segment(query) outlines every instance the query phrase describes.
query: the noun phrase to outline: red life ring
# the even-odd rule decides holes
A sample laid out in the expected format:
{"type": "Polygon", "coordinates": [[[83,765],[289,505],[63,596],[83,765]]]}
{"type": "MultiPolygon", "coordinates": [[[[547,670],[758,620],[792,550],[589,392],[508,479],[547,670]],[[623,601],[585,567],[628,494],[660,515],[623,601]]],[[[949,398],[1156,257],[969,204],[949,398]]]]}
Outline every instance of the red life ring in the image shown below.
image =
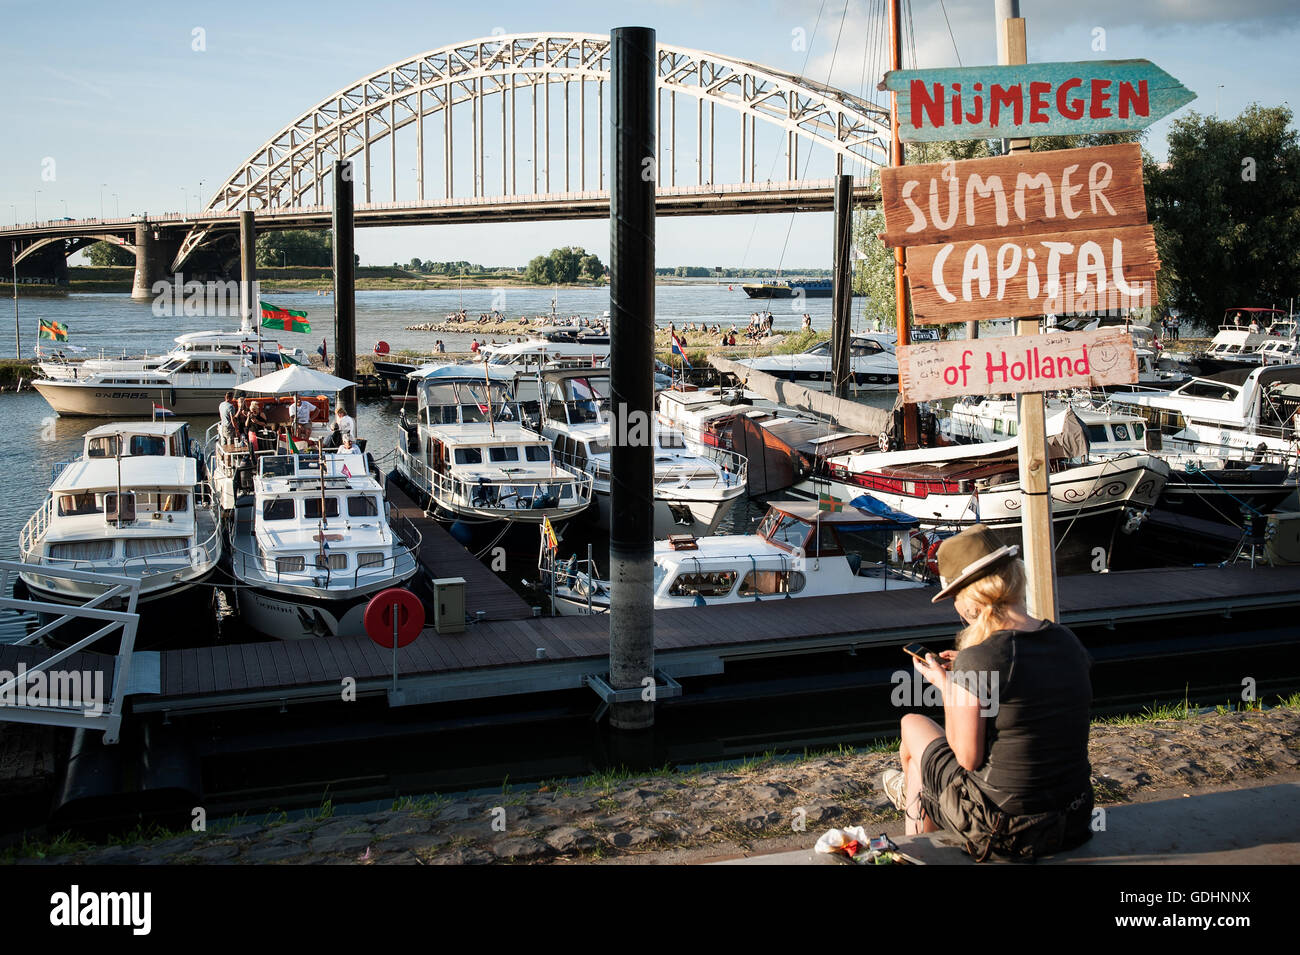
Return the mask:
{"type": "Polygon", "coordinates": [[[379,355],[387,355],[390,351],[390,347],[386,341],[379,340],[374,347],[374,354],[379,355]]]}
{"type": "MultiPolygon", "coordinates": [[[[930,546],[931,542],[929,538],[924,532],[917,529],[913,529],[909,532],[910,550],[913,562],[922,559],[930,546]]],[[[904,548],[901,538],[896,544],[895,550],[897,559],[901,563],[904,559],[904,548]]]]}
{"type": "Polygon", "coordinates": [[[394,628],[393,617],[394,604],[397,608],[397,647],[403,647],[413,642],[423,629],[425,618],[424,606],[415,594],[403,588],[390,588],[376,594],[368,603],[363,616],[364,628],[372,640],[384,648],[392,648],[394,628]]]}
{"type": "Polygon", "coordinates": [[[926,566],[928,571],[937,577],[939,573],[937,556],[942,540],[936,536],[930,543],[926,551],[926,566]]]}

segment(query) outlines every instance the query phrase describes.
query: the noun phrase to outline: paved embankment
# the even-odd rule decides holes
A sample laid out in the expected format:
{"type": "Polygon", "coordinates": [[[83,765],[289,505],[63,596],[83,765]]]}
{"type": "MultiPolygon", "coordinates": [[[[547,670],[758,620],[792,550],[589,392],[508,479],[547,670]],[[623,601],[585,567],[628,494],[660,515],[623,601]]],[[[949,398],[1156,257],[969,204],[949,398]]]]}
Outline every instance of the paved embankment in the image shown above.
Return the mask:
{"type": "MultiPolygon", "coordinates": [[[[244,821],[227,827],[125,845],[21,855],[20,862],[92,864],[216,863],[445,864],[506,862],[555,863],[604,860],[629,862],[694,861],[810,846],[829,827],[860,824],[877,831],[902,832],[902,818],[872,786],[873,776],[898,762],[891,752],[846,753],[794,760],[755,760],[736,767],[646,775],[614,781],[601,777],[469,797],[435,797],[383,812],[296,820],[244,821]]],[[[1300,708],[1282,707],[1262,712],[1226,712],[1124,725],[1096,724],[1089,745],[1098,805],[1110,806],[1193,792],[1200,788],[1294,778],[1300,763],[1300,708]]]]}

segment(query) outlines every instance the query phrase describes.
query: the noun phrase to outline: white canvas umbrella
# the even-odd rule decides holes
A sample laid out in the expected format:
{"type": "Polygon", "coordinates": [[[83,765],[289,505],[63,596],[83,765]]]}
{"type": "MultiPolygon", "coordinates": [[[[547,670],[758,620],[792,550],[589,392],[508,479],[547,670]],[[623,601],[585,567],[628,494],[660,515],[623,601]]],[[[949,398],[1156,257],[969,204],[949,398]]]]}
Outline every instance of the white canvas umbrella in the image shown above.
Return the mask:
{"type": "Polygon", "coordinates": [[[305,366],[294,365],[281,370],[243,383],[235,386],[236,390],[261,394],[326,393],[336,393],[348,387],[354,386],[354,382],[309,368],[305,366]]]}

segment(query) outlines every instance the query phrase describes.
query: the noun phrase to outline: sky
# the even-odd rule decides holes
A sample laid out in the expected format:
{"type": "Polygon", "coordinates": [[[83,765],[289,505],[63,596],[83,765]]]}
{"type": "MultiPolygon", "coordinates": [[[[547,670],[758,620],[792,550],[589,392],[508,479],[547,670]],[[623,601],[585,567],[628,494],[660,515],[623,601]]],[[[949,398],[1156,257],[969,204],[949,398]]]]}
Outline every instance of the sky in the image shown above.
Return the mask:
{"type": "MultiPolygon", "coordinates": [[[[559,32],[606,33],[615,26],[653,26],[660,42],[731,56],[871,97],[887,56],[880,28],[883,0],[699,0],[479,2],[303,2],[41,3],[0,0],[0,87],[6,92],[0,170],[0,221],[195,210],[268,138],[319,102],[370,73],[428,50],[496,33],[559,32]]],[[[1175,117],[1194,111],[1230,117],[1255,102],[1272,107],[1300,97],[1300,3],[1295,0],[1022,0],[1030,61],[1148,58],[1199,95],[1175,117]]],[[[833,229],[829,212],[758,216],[660,217],[657,223],[657,264],[741,267],[830,267],[833,229]]],[[[466,260],[486,265],[520,265],[558,245],[580,245],[608,261],[608,222],[592,220],[358,230],[357,249],[364,265],[421,259],[466,260]]],[[[912,23],[904,65],[924,68],[997,62],[992,0],[903,0],[912,23]]],[[[694,104],[678,100],[678,183],[695,182],[694,104]]],[[[719,109],[718,129],[719,170],[718,181],[737,180],[739,120],[719,109]]],[[[758,178],[785,179],[779,130],[759,130],[758,178]]],[[[808,144],[800,153],[808,175],[831,175],[830,152],[808,144]]],[[[399,135],[399,198],[414,198],[414,159],[404,156],[399,135]]],[[[1163,159],[1169,119],[1151,126],[1145,146],[1163,159]]],[[[389,198],[388,153],[381,145],[371,161],[384,169],[375,200],[389,198]]],[[[552,135],[552,190],[559,191],[559,138],[552,135]]],[[[499,169],[488,138],[488,170],[499,169]]],[[[426,191],[442,182],[440,174],[426,177],[426,191]]],[[[520,191],[532,166],[520,165],[520,191]]],[[[519,153],[529,149],[521,124],[519,153]]]]}

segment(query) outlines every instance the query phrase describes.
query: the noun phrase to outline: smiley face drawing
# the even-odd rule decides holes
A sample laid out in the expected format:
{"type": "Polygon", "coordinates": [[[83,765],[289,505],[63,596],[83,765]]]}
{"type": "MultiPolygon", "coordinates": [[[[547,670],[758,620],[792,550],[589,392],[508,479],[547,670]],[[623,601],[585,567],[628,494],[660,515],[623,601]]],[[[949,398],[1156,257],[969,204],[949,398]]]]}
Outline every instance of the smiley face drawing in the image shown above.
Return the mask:
{"type": "Polygon", "coordinates": [[[1092,348],[1089,355],[1089,362],[1096,371],[1103,373],[1107,372],[1119,365],[1123,357],[1120,349],[1114,345],[1103,345],[1092,348]]]}

